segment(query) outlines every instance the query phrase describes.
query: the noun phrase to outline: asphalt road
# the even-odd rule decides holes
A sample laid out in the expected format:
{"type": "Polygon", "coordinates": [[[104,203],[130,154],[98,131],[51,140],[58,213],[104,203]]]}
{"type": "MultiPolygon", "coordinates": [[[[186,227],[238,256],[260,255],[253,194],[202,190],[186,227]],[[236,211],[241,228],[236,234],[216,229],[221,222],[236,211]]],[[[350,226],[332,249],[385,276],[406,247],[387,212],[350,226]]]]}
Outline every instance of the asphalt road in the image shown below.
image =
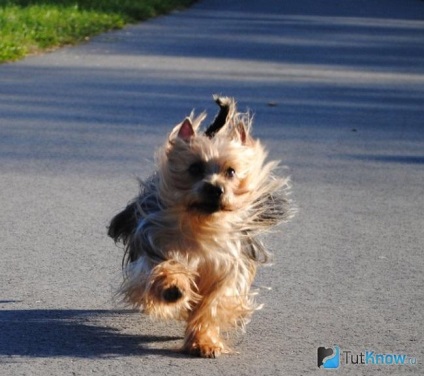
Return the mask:
{"type": "Polygon", "coordinates": [[[416,0],[295,1],[205,0],[185,11],[99,36],[88,43],[0,67],[0,375],[309,375],[329,373],[317,368],[317,347],[338,345],[343,355],[338,375],[383,375],[424,374],[423,314],[424,310],[424,2],[416,0]],[[300,210],[295,219],[266,239],[275,256],[274,266],[262,269],[256,282],[264,309],[256,313],[245,334],[234,339],[239,354],[212,360],[194,359],[174,351],[181,344],[182,326],[178,323],[155,323],[115,302],[113,295],[121,280],[120,267],[122,253],[105,234],[108,221],[137,191],[136,176],[145,177],[153,170],[153,153],[171,127],[195,108],[215,114],[216,108],[211,99],[213,92],[237,97],[240,109],[250,108],[255,114],[255,134],[269,146],[271,158],[281,159],[293,181],[293,196],[300,210]],[[417,365],[344,365],[346,350],[354,359],[367,351],[383,354],[404,354],[417,359],[417,365]]]}

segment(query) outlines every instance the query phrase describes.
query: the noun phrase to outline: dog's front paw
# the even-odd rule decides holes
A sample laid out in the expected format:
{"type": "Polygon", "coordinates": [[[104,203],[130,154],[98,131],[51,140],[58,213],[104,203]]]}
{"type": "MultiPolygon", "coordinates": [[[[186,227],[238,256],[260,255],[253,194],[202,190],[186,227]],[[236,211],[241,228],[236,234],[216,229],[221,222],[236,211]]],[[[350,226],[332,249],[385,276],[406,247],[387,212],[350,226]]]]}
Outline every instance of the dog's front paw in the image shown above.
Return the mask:
{"type": "Polygon", "coordinates": [[[216,358],[222,354],[231,352],[230,348],[223,342],[219,333],[220,332],[219,327],[213,327],[205,323],[202,323],[210,328],[206,330],[199,330],[191,331],[190,327],[186,333],[186,338],[183,349],[188,354],[204,358],[216,358]]]}
{"type": "Polygon", "coordinates": [[[192,355],[204,358],[216,358],[221,355],[224,351],[224,347],[222,343],[205,342],[201,343],[195,341],[189,345],[184,348],[185,352],[192,355]]]}
{"type": "Polygon", "coordinates": [[[195,281],[195,274],[184,265],[174,260],[169,260],[156,265],[152,270],[146,283],[147,287],[143,296],[143,300],[142,305],[145,313],[152,315],[153,317],[165,319],[186,319],[190,311],[193,304],[201,298],[196,292],[197,288],[195,281]]]}
{"type": "Polygon", "coordinates": [[[173,285],[163,290],[162,294],[162,298],[168,303],[172,303],[176,302],[182,298],[184,294],[183,293],[179,287],[175,285],[173,285]]]}

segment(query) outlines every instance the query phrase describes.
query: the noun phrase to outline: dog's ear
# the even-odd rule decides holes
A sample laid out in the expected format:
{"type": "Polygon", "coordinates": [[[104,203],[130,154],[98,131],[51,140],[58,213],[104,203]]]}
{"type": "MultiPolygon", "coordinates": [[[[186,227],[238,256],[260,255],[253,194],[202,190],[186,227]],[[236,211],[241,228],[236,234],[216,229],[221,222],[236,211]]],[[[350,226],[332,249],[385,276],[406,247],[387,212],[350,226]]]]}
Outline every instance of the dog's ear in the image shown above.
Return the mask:
{"type": "Polygon", "coordinates": [[[193,126],[189,118],[186,118],[181,125],[178,131],[177,137],[178,137],[182,139],[187,142],[188,141],[194,136],[195,132],[193,128],[193,126]]]}
{"type": "Polygon", "coordinates": [[[244,124],[243,122],[240,122],[236,124],[235,128],[235,132],[237,136],[237,137],[244,146],[250,142],[250,138],[248,130],[244,124]]]}
{"type": "Polygon", "coordinates": [[[186,142],[190,142],[189,141],[195,134],[195,128],[194,128],[191,120],[188,116],[183,122],[174,127],[174,128],[169,137],[169,141],[171,141],[177,138],[179,138],[186,142]]]}
{"type": "Polygon", "coordinates": [[[112,219],[108,229],[108,236],[112,238],[116,243],[120,241],[125,245],[128,243],[130,237],[135,230],[137,226],[137,202],[133,202],[128,204],[126,208],[112,219]]]}

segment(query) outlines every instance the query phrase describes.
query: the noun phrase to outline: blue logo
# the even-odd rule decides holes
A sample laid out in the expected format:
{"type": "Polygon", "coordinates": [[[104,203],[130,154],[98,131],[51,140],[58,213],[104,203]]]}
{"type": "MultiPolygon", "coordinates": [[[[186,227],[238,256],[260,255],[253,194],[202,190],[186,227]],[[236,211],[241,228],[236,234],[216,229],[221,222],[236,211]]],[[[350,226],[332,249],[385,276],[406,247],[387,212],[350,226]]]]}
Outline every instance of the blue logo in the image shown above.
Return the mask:
{"type": "Polygon", "coordinates": [[[325,369],[336,369],[339,367],[340,363],[340,350],[338,346],[334,346],[334,348],[319,347],[317,353],[318,363],[318,367],[321,368],[321,367],[325,369]]]}

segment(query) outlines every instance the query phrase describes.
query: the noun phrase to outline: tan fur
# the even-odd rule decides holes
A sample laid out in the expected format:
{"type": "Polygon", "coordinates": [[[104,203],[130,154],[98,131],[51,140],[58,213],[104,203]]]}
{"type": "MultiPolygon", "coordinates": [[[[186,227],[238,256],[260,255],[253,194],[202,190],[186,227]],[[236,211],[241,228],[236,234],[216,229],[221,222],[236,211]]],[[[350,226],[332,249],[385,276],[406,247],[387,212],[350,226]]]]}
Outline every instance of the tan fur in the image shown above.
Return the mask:
{"type": "Polygon", "coordinates": [[[257,306],[250,289],[259,261],[256,252],[267,253],[255,236],[290,217],[291,211],[284,193],[289,181],[272,175],[278,162],[266,162],[267,153],[261,143],[250,135],[251,119],[247,114],[237,113],[234,100],[227,98],[218,98],[220,105],[228,110],[225,125],[211,138],[198,131],[205,114],[195,118],[193,114],[172,130],[166,143],[157,155],[158,172],[150,181],[143,184],[143,192],[112,222],[109,234],[117,240],[123,240],[127,248],[126,276],[120,291],[126,301],[155,317],[166,319],[172,318],[186,320],[187,324],[183,348],[186,352],[204,357],[214,357],[231,351],[221,334],[235,328],[244,328],[257,306]],[[203,171],[198,177],[195,172],[199,169],[203,171]],[[213,197],[207,196],[210,190],[213,197]]]}

